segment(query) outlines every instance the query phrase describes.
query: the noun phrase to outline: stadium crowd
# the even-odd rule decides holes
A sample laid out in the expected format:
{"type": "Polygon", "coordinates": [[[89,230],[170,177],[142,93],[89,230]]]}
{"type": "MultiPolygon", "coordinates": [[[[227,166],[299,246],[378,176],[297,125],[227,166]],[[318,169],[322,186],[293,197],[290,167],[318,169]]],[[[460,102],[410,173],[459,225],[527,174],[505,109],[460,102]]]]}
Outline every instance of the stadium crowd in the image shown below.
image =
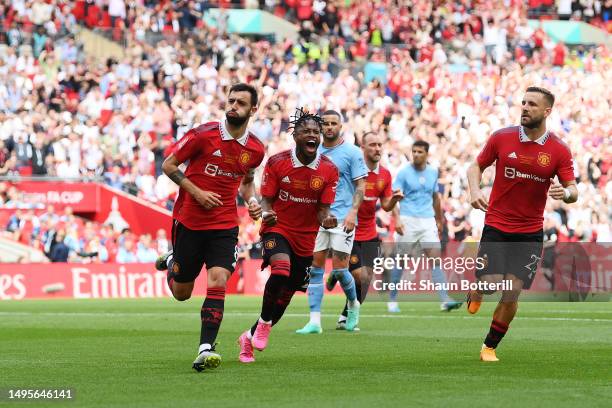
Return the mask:
{"type": "MultiPolygon", "coordinates": [[[[302,21],[299,40],[275,43],[227,34],[221,21],[217,28],[207,27],[199,16],[215,3],[203,1],[19,1],[0,8],[0,175],[103,179],[109,185],[171,209],[178,188],[160,171],[172,143],[197,124],[222,118],[225,93],[230,84],[240,81],[254,83],[260,89],[261,103],[250,129],[267,145],[268,156],[291,146],[289,115],[298,105],[314,110],[334,108],[345,116],[344,138],[355,144],[366,130],[376,130],[387,136],[383,163],[394,175],[409,162],[410,144],[419,139],[431,142],[430,162],[441,169],[440,185],[447,222],[445,236],[449,240],[478,240],[484,214],[470,209],[467,191],[466,169],[492,131],[518,122],[521,96],[527,85],[544,85],[558,97],[548,124],[572,149],[581,196],[578,204],[548,203],[546,224],[559,240],[610,241],[612,180],[609,113],[612,100],[606,86],[612,79],[610,53],[606,47],[567,47],[526,24],[527,6],[545,5],[546,1],[455,1],[436,8],[431,1],[355,1],[345,8],[344,3],[265,0],[259,5],[302,21]],[[100,61],[85,53],[75,38],[80,23],[97,26],[106,20],[120,31],[126,54],[119,60],[100,61]],[[368,60],[384,64],[386,76],[366,81],[362,64],[368,60]],[[159,41],[147,42],[148,32],[160,33],[159,41]],[[384,45],[401,41],[401,47],[384,45]],[[307,2],[311,14],[303,14],[307,2]]],[[[55,241],[68,247],[71,258],[126,262],[153,259],[165,237],[135,236],[68,215],[60,232],[49,238],[49,221],[26,209],[14,212],[5,229],[18,240],[48,250],[55,241]],[[97,252],[97,257],[81,256],[97,252]]],[[[581,1],[580,17],[588,15],[605,22],[609,20],[610,1],[581,1]]],[[[257,254],[258,226],[243,219],[240,241],[246,253],[257,254]]],[[[18,208],[6,186],[0,190],[0,207],[18,208]]],[[[393,228],[389,215],[381,213],[379,222],[383,235],[393,228]]],[[[484,178],[490,186],[492,173],[489,169],[484,178]]]]}

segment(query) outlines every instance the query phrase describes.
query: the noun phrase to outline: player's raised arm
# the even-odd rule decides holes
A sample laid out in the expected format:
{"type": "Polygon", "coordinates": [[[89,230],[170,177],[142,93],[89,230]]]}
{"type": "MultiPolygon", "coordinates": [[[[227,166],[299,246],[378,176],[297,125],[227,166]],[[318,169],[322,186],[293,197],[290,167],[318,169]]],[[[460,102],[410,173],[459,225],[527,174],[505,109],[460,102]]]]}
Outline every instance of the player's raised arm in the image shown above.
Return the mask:
{"type": "Polygon", "coordinates": [[[187,192],[202,206],[207,209],[218,207],[223,205],[219,194],[209,191],[204,191],[197,187],[178,167],[181,163],[174,153],[171,153],[162,164],[162,171],[176,184],[187,192]]]}

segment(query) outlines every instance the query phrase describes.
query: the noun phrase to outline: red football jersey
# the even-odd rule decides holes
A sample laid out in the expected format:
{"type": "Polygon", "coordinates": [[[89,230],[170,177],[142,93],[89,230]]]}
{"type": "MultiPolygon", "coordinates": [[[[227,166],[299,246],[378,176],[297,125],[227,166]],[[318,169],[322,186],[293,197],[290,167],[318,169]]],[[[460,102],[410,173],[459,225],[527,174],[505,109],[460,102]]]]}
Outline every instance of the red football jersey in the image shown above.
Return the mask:
{"type": "Polygon", "coordinates": [[[392,180],[390,172],[384,167],[379,165],[374,171],[369,171],[366,180],[366,187],[364,200],[358,211],[358,224],[356,228],[356,232],[355,241],[365,241],[373,239],[377,237],[376,224],[376,205],[379,198],[392,197],[392,180]]]}
{"type": "Polygon", "coordinates": [[[180,163],[189,161],[185,173],[189,180],[201,189],[219,194],[223,205],[212,209],[206,209],[201,205],[188,193],[181,188],[173,212],[173,217],[190,229],[195,230],[226,229],[235,227],[239,225],[236,201],[239,186],[243,178],[250,170],[259,166],[263,159],[265,151],[264,146],[254,135],[248,132],[239,139],[234,139],[227,130],[223,122],[210,122],[188,131],[173,147],[173,152],[180,163]]]}
{"type": "Polygon", "coordinates": [[[561,182],[574,180],[574,173],[571,152],[565,143],[549,131],[536,141],[529,140],[521,126],[503,128],[494,133],[478,156],[477,161],[482,171],[496,160],[496,172],[488,209],[484,223],[507,233],[531,233],[543,229],[543,213],[551,180],[556,174],[561,182]]]}
{"type": "Polygon", "coordinates": [[[337,168],[325,155],[319,155],[313,162],[306,166],[299,161],[294,150],[281,152],[269,158],[265,168],[261,188],[262,196],[270,199],[274,199],[273,208],[277,215],[277,224],[271,228],[263,224],[260,233],[275,232],[280,234],[287,239],[295,253],[300,256],[312,256],[316,237],[320,226],[317,215],[319,204],[332,204],[335,199],[335,191],[339,177],[337,168]]]}

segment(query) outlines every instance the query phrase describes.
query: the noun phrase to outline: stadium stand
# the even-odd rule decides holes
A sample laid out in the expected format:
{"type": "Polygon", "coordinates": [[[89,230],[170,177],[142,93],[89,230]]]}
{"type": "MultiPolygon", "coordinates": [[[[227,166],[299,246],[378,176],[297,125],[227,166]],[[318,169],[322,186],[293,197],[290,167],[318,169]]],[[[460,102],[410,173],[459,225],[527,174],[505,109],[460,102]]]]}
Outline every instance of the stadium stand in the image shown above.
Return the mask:
{"type": "MultiPolygon", "coordinates": [[[[446,240],[478,240],[483,214],[471,210],[466,193],[466,168],[491,131],[515,123],[519,115],[519,98],[526,87],[535,83],[546,85],[558,96],[554,112],[548,123],[572,148],[581,197],[577,205],[550,204],[545,215],[559,240],[610,241],[611,152],[609,115],[611,98],[606,86],[612,79],[609,50],[606,46],[567,46],[553,41],[543,30],[530,27],[525,17],[564,17],[569,9],[571,19],[581,19],[610,31],[610,1],[559,1],[555,9],[550,1],[378,1],[328,2],[307,0],[220,2],[222,6],[260,7],[300,24],[300,40],[272,43],[264,39],[226,33],[225,27],[208,28],[200,16],[220,3],[211,1],[19,1],[0,5],[0,177],[38,176],[95,180],[170,209],[178,190],[161,172],[161,164],[172,142],[197,124],[221,118],[224,94],[230,84],[240,81],[255,83],[261,91],[260,108],[251,128],[267,145],[269,156],[292,145],[288,129],[289,113],[299,106],[339,109],[345,117],[345,138],[352,142],[367,130],[382,131],[387,137],[384,162],[394,174],[406,163],[410,145],[419,138],[432,143],[431,162],[440,168],[447,226],[446,240]],[[99,29],[125,48],[123,59],[102,61],[85,53],[75,37],[81,26],[99,29]],[[369,77],[368,63],[378,63],[382,73],[369,77]]],[[[149,260],[168,245],[166,237],[134,236],[85,219],[67,216],[62,242],[69,248],[68,259],[85,262],[149,260]]],[[[0,188],[0,208],[11,209],[0,222],[12,239],[46,251],[54,242],[39,210],[18,207],[7,186],[0,188]]],[[[257,226],[243,219],[240,241],[246,253],[257,257],[257,226]]],[[[381,231],[392,227],[386,214],[380,214],[381,231]]]]}

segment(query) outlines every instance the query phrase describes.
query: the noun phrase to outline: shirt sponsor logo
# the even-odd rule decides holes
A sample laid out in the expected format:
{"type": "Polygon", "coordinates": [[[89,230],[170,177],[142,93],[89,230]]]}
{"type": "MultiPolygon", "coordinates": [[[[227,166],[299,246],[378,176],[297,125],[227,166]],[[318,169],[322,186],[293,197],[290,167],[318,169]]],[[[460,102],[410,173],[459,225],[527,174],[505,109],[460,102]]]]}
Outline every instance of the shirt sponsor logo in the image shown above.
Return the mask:
{"type": "Polygon", "coordinates": [[[211,163],[208,163],[204,169],[204,173],[211,176],[219,176],[232,178],[236,179],[241,177],[241,175],[239,174],[234,173],[225,171],[219,168],[219,166],[211,163]]]}
{"type": "Polygon", "coordinates": [[[532,174],[527,173],[523,173],[511,167],[505,167],[504,172],[505,177],[510,179],[519,178],[533,180],[539,182],[544,183],[548,180],[545,179],[532,174]]]}
{"type": "Polygon", "coordinates": [[[540,166],[545,167],[549,166],[551,162],[551,155],[547,153],[541,152],[539,152],[537,160],[537,162],[540,166]]]}
{"type": "Polygon", "coordinates": [[[288,192],[284,190],[280,190],[279,193],[279,199],[282,201],[291,201],[296,203],[305,204],[315,204],[319,202],[317,201],[319,200],[306,197],[296,197],[292,195],[288,192]]]}

